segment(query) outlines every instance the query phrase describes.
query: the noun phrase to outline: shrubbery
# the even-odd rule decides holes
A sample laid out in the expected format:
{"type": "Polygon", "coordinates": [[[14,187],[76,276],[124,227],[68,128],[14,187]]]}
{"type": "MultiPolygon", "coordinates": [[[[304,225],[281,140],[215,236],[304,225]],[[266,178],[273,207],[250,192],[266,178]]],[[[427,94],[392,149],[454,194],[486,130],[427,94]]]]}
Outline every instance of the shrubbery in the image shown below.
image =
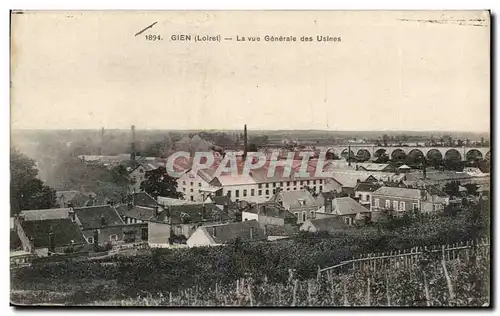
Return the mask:
{"type": "Polygon", "coordinates": [[[124,257],[108,259],[114,263],[105,265],[93,262],[67,262],[21,268],[13,272],[12,281],[13,288],[24,289],[42,288],[56,284],[80,286],[83,291],[89,291],[88,284],[100,280],[112,285],[108,287],[101,287],[99,291],[101,299],[123,298],[147,293],[174,292],[197,285],[200,289],[212,287],[216,282],[223,285],[248,276],[259,278],[266,276],[269,281],[275,283],[282,283],[287,281],[290,269],[296,270],[297,279],[312,279],[316,274],[318,266],[323,267],[330,266],[363,253],[383,252],[420,246],[450,244],[473,239],[487,235],[489,226],[489,204],[481,204],[474,208],[460,212],[455,216],[445,216],[426,218],[400,219],[393,228],[390,223],[355,227],[329,234],[323,233],[300,233],[296,238],[275,242],[244,243],[236,242],[224,247],[207,247],[184,249],[153,249],[151,256],[124,257]]]}

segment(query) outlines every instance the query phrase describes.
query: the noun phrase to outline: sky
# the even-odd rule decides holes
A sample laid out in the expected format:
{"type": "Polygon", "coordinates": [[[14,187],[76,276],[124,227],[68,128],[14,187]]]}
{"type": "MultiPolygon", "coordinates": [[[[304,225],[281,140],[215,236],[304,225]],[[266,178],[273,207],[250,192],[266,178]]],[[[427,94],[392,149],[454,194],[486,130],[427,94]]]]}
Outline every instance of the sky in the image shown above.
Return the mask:
{"type": "Polygon", "coordinates": [[[384,11],[232,12],[113,12],[83,11],[79,12],[28,12],[12,15],[11,54],[11,129],[55,129],[128,128],[133,124],[139,129],[241,129],[244,123],[252,129],[316,129],[349,131],[362,130],[468,131],[475,132],[490,131],[490,24],[487,12],[384,11]],[[234,40],[218,42],[189,42],[171,41],[171,36],[178,34],[220,35],[234,40]],[[318,35],[341,37],[341,42],[301,42],[300,37],[318,35]],[[296,36],[297,42],[265,42],[264,35],[296,36]],[[236,42],[236,37],[261,36],[261,42],[236,42]],[[146,41],[146,35],[161,35],[162,41],[146,41]],[[135,34],[156,21],[152,28],[137,36],[135,34]]]}

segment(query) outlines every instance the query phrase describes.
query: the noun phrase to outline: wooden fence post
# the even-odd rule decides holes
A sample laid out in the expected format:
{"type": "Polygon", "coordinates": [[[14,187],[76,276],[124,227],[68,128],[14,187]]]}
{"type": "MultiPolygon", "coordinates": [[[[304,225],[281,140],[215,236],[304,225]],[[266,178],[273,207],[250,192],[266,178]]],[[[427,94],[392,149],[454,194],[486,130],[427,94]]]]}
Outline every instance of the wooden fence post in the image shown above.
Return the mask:
{"type": "Polygon", "coordinates": [[[370,306],[371,304],[371,296],[370,281],[370,277],[368,277],[367,280],[367,299],[366,297],[367,306],[370,306]]]}
{"type": "Polygon", "coordinates": [[[426,303],[428,307],[431,306],[431,302],[430,295],[429,291],[427,277],[426,278],[426,273],[427,272],[423,271],[424,285],[425,295],[426,299],[426,303]]]}
{"type": "Polygon", "coordinates": [[[454,299],[455,297],[455,296],[451,280],[448,273],[445,260],[442,260],[442,264],[443,270],[445,276],[449,294],[450,301],[454,299]]]}
{"type": "Polygon", "coordinates": [[[387,305],[387,306],[391,306],[390,294],[389,283],[389,278],[387,273],[386,271],[385,277],[386,289],[387,305]]]}
{"type": "Polygon", "coordinates": [[[294,283],[293,292],[293,296],[292,305],[290,306],[296,306],[297,300],[297,292],[298,280],[295,280],[294,283]]]}

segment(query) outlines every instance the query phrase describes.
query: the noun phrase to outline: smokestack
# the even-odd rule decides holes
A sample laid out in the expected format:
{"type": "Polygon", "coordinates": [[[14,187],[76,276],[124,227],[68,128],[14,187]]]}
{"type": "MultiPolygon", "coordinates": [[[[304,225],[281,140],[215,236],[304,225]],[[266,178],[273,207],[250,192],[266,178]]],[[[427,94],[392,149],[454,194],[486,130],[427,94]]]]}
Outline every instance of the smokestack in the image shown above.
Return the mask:
{"type": "Polygon", "coordinates": [[[99,155],[102,155],[103,153],[102,149],[104,144],[104,127],[102,127],[101,131],[100,142],[99,151],[99,155]]]}
{"type": "Polygon", "coordinates": [[[136,153],[135,140],[136,142],[135,135],[135,125],[132,125],[131,128],[132,135],[131,150],[131,159],[134,163],[136,158],[136,153]]]}
{"type": "Polygon", "coordinates": [[[247,141],[247,126],[245,123],[244,128],[244,149],[243,160],[245,160],[247,155],[248,149],[247,144],[248,146],[247,141]]]}

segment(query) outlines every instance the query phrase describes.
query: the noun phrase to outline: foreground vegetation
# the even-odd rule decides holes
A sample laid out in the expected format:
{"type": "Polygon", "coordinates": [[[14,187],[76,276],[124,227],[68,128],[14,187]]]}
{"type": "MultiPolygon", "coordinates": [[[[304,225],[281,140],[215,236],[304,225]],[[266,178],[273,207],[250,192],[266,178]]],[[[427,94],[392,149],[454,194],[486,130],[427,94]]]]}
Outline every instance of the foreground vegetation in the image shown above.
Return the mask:
{"type": "MultiPolygon", "coordinates": [[[[309,282],[314,289],[326,295],[325,291],[319,290],[330,284],[332,280],[309,281],[317,278],[318,266],[326,267],[364,253],[391,251],[419,246],[451,244],[487,236],[489,225],[489,205],[484,203],[452,215],[429,218],[405,218],[378,225],[371,225],[337,232],[333,234],[303,234],[291,240],[269,243],[234,244],[224,247],[181,249],[154,249],[151,255],[107,259],[100,262],[63,262],[46,265],[38,265],[12,270],[11,286],[14,291],[30,291],[39,295],[28,299],[26,295],[11,296],[14,303],[35,303],[39,301],[66,304],[93,304],[97,302],[136,302],[135,298],[153,297],[161,304],[172,295],[176,305],[184,305],[185,290],[191,291],[189,304],[193,304],[194,296],[199,304],[234,304],[232,298],[236,280],[252,278],[256,288],[252,292],[255,305],[268,305],[264,293],[279,293],[280,288],[286,300],[275,300],[276,304],[290,305],[290,271],[294,271],[292,280],[297,280],[296,304],[306,304],[303,298],[309,282]],[[215,283],[218,288],[217,293],[227,293],[225,303],[214,301],[215,283]]],[[[385,282],[385,274],[390,275],[391,293],[401,293],[393,298],[393,305],[422,305],[421,277],[417,269],[393,268],[389,271],[373,273],[356,271],[334,277],[334,298],[317,297],[316,305],[343,305],[345,295],[350,305],[360,305],[365,299],[358,297],[365,286],[354,286],[370,278],[370,288],[373,287],[371,305],[379,305],[384,294],[377,292],[378,284],[385,282]],[[338,292],[346,285],[346,295],[338,292]]],[[[478,261],[449,263],[452,277],[456,281],[457,302],[445,301],[453,305],[484,304],[487,286],[483,282],[489,274],[489,259],[484,257],[478,261]],[[473,283],[462,283],[467,279],[473,283]]],[[[429,273],[429,288],[436,293],[431,295],[434,305],[444,305],[446,290],[441,289],[443,275],[438,263],[429,273]]]]}

